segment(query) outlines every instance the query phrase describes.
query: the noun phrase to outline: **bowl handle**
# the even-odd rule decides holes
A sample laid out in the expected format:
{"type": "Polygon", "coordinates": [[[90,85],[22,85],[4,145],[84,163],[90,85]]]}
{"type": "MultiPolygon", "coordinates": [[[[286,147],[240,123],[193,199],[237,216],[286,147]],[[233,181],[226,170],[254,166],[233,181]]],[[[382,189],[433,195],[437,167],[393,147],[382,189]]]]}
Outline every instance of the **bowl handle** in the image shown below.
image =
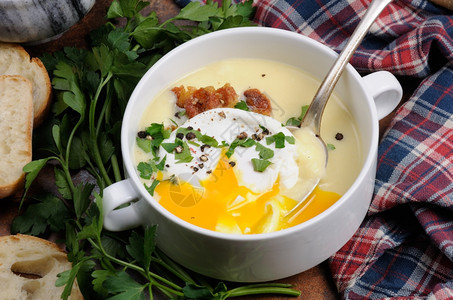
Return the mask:
{"type": "Polygon", "coordinates": [[[387,71],[378,71],[363,77],[366,88],[373,98],[375,102],[377,114],[378,119],[380,120],[392,112],[397,106],[401,100],[403,93],[401,85],[393,74],[387,71]]]}
{"type": "Polygon", "coordinates": [[[103,202],[104,222],[104,226],[107,230],[114,231],[121,231],[137,227],[141,225],[141,219],[136,208],[133,206],[137,206],[138,202],[145,200],[140,200],[140,196],[134,187],[131,179],[126,179],[121,181],[114,183],[103,190],[103,202]],[[126,204],[131,204],[125,207],[119,208],[119,207],[126,204]]]}

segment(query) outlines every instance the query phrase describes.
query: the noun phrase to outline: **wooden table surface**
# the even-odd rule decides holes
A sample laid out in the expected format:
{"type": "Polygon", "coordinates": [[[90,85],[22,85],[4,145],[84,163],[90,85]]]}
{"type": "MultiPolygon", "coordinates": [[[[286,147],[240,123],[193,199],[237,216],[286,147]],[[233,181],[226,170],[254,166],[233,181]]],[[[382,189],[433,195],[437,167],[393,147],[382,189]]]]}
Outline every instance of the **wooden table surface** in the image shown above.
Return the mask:
{"type": "MultiPolygon", "coordinates": [[[[27,51],[33,56],[39,56],[43,53],[56,51],[61,49],[65,46],[73,46],[84,47],[86,34],[93,29],[102,25],[105,21],[106,10],[110,4],[112,0],[97,0],[95,6],[83,20],[74,26],[57,40],[40,45],[26,47],[27,51]]],[[[330,272],[326,262],[315,267],[297,275],[281,280],[281,282],[293,284],[302,294],[301,298],[306,299],[338,299],[335,286],[331,278],[330,272]]],[[[5,199],[0,199],[0,235],[6,235],[10,234],[10,225],[14,216],[18,213],[19,195],[5,199]]],[[[173,2],[173,0],[150,0],[150,10],[156,11],[161,21],[169,18],[177,13],[179,9],[173,2]]],[[[35,182],[32,190],[55,191],[54,181],[51,172],[42,172],[35,182]]],[[[282,298],[271,296],[257,296],[253,297],[246,297],[246,299],[282,299],[282,298]]],[[[383,132],[392,116],[390,116],[380,122],[381,132],[383,132]]],[[[405,94],[409,95],[413,88],[414,84],[402,84],[406,87],[405,94]]]]}

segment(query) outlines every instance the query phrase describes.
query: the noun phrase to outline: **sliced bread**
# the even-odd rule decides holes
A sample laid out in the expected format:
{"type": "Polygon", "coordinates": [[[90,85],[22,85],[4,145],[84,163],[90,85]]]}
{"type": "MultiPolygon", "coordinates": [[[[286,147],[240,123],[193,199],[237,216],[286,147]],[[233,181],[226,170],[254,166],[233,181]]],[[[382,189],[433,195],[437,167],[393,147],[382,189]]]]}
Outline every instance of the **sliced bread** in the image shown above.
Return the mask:
{"type": "MultiPolygon", "coordinates": [[[[0,237],[0,300],[19,300],[38,299],[55,300],[59,299],[63,291],[64,287],[56,287],[57,274],[65,271],[71,269],[71,263],[68,262],[66,253],[59,248],[56,244],[43,239],[27,235],[18,234],[5,236],[0,237]]],[[[73,300],[84,299],[76,282],[72,288],[71,296],[67,299],[73,300]]]]}
{"type": "Polygon", "coordinates": [[[0,198],[4,198],[11,195],[23,187],[24,179],[23,167],[32,160],[32,134],[33,116],[32,85],[29,80],[21,76],[0,75],[0,80],[0,198]]]}
{"type": "Polygon", "coordinates": [[[0,75],[20,75],[28,79],[32,83],[33,91],[34,126],[35,127],[41,123],[50,107],[51,97],[51,85],[49,76],[47,71],[41,60],[38,58],[31,58],[26,50],[20,44],[4,43],[0,43],[0,75]]]}

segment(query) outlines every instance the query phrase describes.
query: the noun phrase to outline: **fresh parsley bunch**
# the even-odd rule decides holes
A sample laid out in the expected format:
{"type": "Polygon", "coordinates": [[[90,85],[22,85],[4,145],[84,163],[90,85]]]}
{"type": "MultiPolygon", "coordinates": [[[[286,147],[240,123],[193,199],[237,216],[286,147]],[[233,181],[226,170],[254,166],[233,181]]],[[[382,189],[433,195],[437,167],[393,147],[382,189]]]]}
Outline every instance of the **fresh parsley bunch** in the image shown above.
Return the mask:
{"type": "Polygon", "coordinates": [[[254,12],[251,0],[235,5],[226,0],[220,7],[209,0],[204,6],[197,2],[190,3],[174,17],[161,23],[154,12],[145,17],[140,13],[149,3],[138,0],[121,0],[112,2],[106,17],[111,20],[90,34],[90,44],[87,49],[67,48],[60,52],[44,55],[42,59],[51,75],[55,99],[51,116],[46,124],[35,130],[34,143],[34,160],[25,167],[26,177],[25,198],[32,183],[43,168],[53,168],[58,194],[33,195],[27,202],[27,209],[13,221],[11,232],[43,236],[56,232],[67,246],[69,260],[73,263],[72,269],[60,274],[56,284],[65,288],[61,298],[66,300],[76,279],[86,299],[139,299],[152,298],[156,293],[171,298],[200,299],[225,299],[229,297],[263,293],[274,293],[296,296],[300,293],[283,284],[261,284],[241,286],[227,290],[226,285],[187,271],[168,258],[155,247],[154,238],[157,226],[116,233],[103,230],[102,190],[107,186],[122,179],[120,143],[120,130],[122,118],[129,96],[144,73],[161,57],[171,49],[193,38],[212,31],[233,27],[253,25],[251,18],[254,12]],[[122,27],[114,23],[119,19],[125,22],[122,27]]]}

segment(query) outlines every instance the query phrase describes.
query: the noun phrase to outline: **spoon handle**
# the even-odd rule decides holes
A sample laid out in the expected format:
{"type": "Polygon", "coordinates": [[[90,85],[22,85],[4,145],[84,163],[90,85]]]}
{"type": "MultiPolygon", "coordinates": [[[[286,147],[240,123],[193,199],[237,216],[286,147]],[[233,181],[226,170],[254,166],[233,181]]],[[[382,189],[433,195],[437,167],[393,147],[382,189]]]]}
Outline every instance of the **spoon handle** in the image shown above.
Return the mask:
{"type": "Polygon", "coordinates": [[[364,16],[349,39],[346,45],[337,58],[321,84],[311,103],[309,108],[306,113],[302,122],[301,126],[309,127],[319,138],[320,134],[320,127],[321,119],[324,109],[331,94],[344,69],[347,65],[354,52],[362,41],[369,29],[379,15],[392,0],[372,0],[372,1],[366,11],[364,16]]]}

